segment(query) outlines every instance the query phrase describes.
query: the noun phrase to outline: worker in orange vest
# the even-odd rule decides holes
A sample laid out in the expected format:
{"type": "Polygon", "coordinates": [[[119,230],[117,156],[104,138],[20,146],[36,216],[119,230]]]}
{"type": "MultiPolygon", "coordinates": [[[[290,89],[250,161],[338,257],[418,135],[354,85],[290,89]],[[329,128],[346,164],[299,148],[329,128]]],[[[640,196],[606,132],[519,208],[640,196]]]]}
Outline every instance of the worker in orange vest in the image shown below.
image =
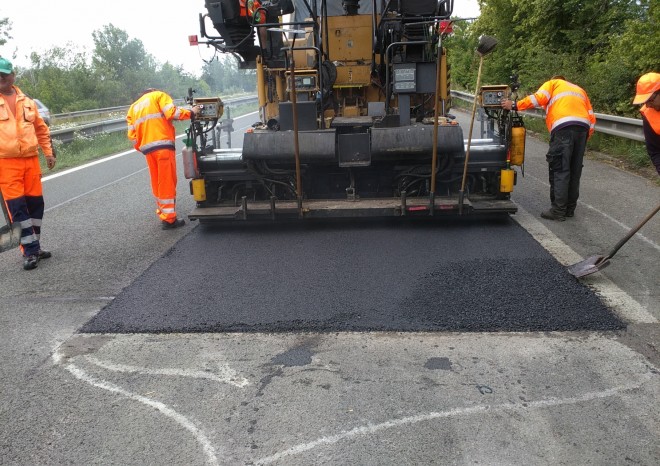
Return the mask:
{"type": "Polygon", "coordinates": [[[516,102],[507,99],[502,101],[501,106],[507,110],[525,110],[533,108],[543,108],[546,113],[546,124],[550,134],[549,148],[546,158],[549,165],[549,176],[551,208],[541,213],[542,218],[563,222],[568,217],[573,217],[579,195],[579,187],[587,141],[594,131],[596,120],[589,98],[582,88],[568,81],[562,76],[556,75],[546,82],[534,93],[516,102]]]}
{"type": "Polygon", "coordinates": [[[38,148],[42,149],[49,169],[54,168],[56,161],[51,142],[49,128],[40,115],[36,103],[28,97],[15,85],[15,71],[11,62],[4,58],[0,58],[0,189],[9,213],[11,223],[21,225],[20,249],[24,257],[23,266],[25,270],[36,269],[39,260],[50,258],[51,252],[41,249],[40,240],[41,228],[44,211],[44,204],[38,148]]]}
{"type": "Polygon", "coordinates": [[[633,105],[642,105],[640,111],[642,115],[644,136],[647,151],[659,175],[660,175],[660,73],[651,72],[645,74],[639,78],[636,87],[636,95],[633,101],[633,105]]]}
{"type": "Polygon", "coordinates": [[[258,0],[240,0],[239,4],[240,8],[240,16],[248,18],[250,23],[265,23],[266,16],[264,10],[260,10],[261,6],[261,2],[258,0]]]}
{"type": "Polygon", "coordinates": [[[138,100],[133,103],[129,109],[126,117],[128,126],[128,138],[134,143],[134,148],[144,154],[150,172],[152,192],[156,199],[157,206],[156,213],[161,220],[163,229],[171,229],[181,227],[186,223],[183,219],[178,219],[175,211],[177,179],[175,153],[175,129],[171,120],[187,120],[200,111],[200,106],[193,106],[192,111],[177,107],[170,96],[165,92],[154,89],[147,89],[138,100]]]}

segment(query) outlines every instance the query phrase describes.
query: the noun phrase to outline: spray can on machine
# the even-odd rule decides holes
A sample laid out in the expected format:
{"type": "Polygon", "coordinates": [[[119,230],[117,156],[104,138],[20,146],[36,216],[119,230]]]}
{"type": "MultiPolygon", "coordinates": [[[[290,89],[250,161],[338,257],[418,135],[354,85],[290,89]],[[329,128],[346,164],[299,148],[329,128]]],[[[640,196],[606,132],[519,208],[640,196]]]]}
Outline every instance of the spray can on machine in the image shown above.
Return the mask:
{"type": "Polygon", "coordinates": [[[199,173],[197,165],[196,155],[192,147],[192,140],[188,131],[186,131],[187,135],[184,141],[185,146],[182,151],[182,158],[184,170],[184,175],[186,179],[191,179],[199,177],[199,173]]]}

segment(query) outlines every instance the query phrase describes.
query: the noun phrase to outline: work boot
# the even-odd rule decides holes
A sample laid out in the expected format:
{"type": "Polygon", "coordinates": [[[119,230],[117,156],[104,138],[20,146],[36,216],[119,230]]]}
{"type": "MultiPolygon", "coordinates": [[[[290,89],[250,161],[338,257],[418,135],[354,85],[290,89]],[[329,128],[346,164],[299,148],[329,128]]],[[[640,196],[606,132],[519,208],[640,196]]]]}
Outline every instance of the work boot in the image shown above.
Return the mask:
{"type": "Polygon", "coordinates": [[[163,221],[162,224],[162,229],[165,230],[173,229],[181,227],[185,225],[185,220],[183,219],[176,219],[175,221],[170,223],[170,222],[163,221]]]}
{"type": "Polygon", "coordinates": [[[544,211],[540,214],[542,218],[557,221],[565,221],[567,216],[556,214],[552,209],[548,209],[550,210],[544,211]]]}
{"type": "Polygon", "coordinates": [[[38,259],[41,260],[50,258],[52,255],[50,251],[43,250],[39,250],[38,255],[38,259]]]}
{"type": "Polygon", "coordinates": [[[38,264],[39,259],[38,255],[29,255],[24,258],[24,261],[23,266],[24,270],[31,270],[36,268],[38,264]]]}

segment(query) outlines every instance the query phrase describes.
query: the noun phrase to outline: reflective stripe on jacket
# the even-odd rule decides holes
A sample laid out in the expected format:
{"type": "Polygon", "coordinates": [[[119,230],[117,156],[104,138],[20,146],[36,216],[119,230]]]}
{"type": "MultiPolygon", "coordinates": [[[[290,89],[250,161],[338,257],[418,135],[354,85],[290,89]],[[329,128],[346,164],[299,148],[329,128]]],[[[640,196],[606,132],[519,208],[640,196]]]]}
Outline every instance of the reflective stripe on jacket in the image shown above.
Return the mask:
{"type": "Polygon", "coordinates": [[[170,96],[164,92],[156,90],[146,93],[130,106],[126,117],[128,126],[128,138],[133,142],[136,149],[145,154],[158,149],[175,149],[175,129],[170,120],[183,120],[190,119],[191,111],[175,106],[170,96]]]}
{"type": "Polygon", "coordinates": [[[52,149],[49,128],[39,114],[36,103],[27,97],[18,87],[12,86],[16,93],[16,116],[12,113],[7,103],[0,93],[0,158],[38,157],[38,149],[40,146],[46,156],[52,156],[52,149]]]}
{"type": "Polygon", "coordinates": [[[578,86],[562,79],[554,79],[546,82],[534,93],[517,102],[518,111],[534,108],[543,108],[546,112],[546,125],[550,132],[560,127],[576,124],[589,128],[589,137],[594,133],[596,119],[590,101],[585,91],[578,86]]]}

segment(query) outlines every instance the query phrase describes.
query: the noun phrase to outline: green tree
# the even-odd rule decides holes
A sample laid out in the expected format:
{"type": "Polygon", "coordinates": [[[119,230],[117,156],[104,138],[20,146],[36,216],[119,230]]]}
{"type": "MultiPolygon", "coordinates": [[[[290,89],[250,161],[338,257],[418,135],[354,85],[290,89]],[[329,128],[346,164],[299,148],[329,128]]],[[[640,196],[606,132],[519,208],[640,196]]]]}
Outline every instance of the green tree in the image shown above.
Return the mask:
{"type": "Polygon", "coordinates": [[[636,81],[642,74],[652,71],[660,72],[660,55],[657,48],[660,43],[660,2],[639,1],[638,8],[634,9],[635,16],[621,23],[617,31],[613,33],[608,47],[591,57],[588,63],[587,77],[592,94],[599,105],[599,111],[603,113],[613,113],[639,117],[638,111],[640,107],[634,107],[631,103],[635,90],[636,81]]]}
{"type": "Polygon", "coordinates": [[[152,55],[147,53],[142,42],[138,39],[130,39],[126,32],[108,23],[102,29],[93,32],[94,49],[92,57],[92,65],[97,75],[105,84],[99,89],[103,94],[101,99],[114,105],[121,105],[133,99],[147,87],[151,87],[150,82],[156,71],[156,62],[152,55]]]}
{"type": "Polygon", "coordinates": [[[232,57],[223,57],[223,59],[214,60],[207,64],[203,67],[202,78],[209,86],[212,92],[223,94],[233,94],[245,92],[255,92],[256,88],[256,74],[255,70],[245,69],[240,69],[236,60],[232,57]]]}
{"type": "Polygon", "coordinates": [[[100,103],[95,97],[98,88],[96,79],[90,71],[86,55],[82,52],[76,52],[73,43],[63,47],[54,47],[41,54],[34,52],[30,55],[31,66],[19,72],[16,82],[25,93],[41,100],[55,113],[78,110],[86,108],[93,108],[100,103]]]}
{"type": "Polygon", "coordinates": [[[10,34],[11,28],[11,23],[8,18],[2,18],[0,21],[0,47],[6,44],[8,40],[12,38],[10,34]]]}
{"type": "MultiPolygon", "coordinates": [[[[658,0],[480,0],[481,15],[467,30],[466,43],[475,44],[479,34],[489,34],[498,38],[498,48],[487,58],[483,78],[484,83],[508,83],[511,73],[518,73],[522,84],[521,93],[532,92],[553,74],[560,74],[587,89],[597,112],[623,111],[627,108],[631,89],[642,68],[658,70],[658,0]]],[[[456,82],[475,82],[476,66],[467,68],[459,66],[452,70],[452,79],[456,82]]]]}
{"type": "Polygon", "coordinates": [[[175,99],[185,98],[190,87],[199,88],[198,80],[189,73],[185,72],[181,66],[175,66],[167,62],[161,66],[153,77],[152,87],[160,89],[168,93],[175,99]]]}

